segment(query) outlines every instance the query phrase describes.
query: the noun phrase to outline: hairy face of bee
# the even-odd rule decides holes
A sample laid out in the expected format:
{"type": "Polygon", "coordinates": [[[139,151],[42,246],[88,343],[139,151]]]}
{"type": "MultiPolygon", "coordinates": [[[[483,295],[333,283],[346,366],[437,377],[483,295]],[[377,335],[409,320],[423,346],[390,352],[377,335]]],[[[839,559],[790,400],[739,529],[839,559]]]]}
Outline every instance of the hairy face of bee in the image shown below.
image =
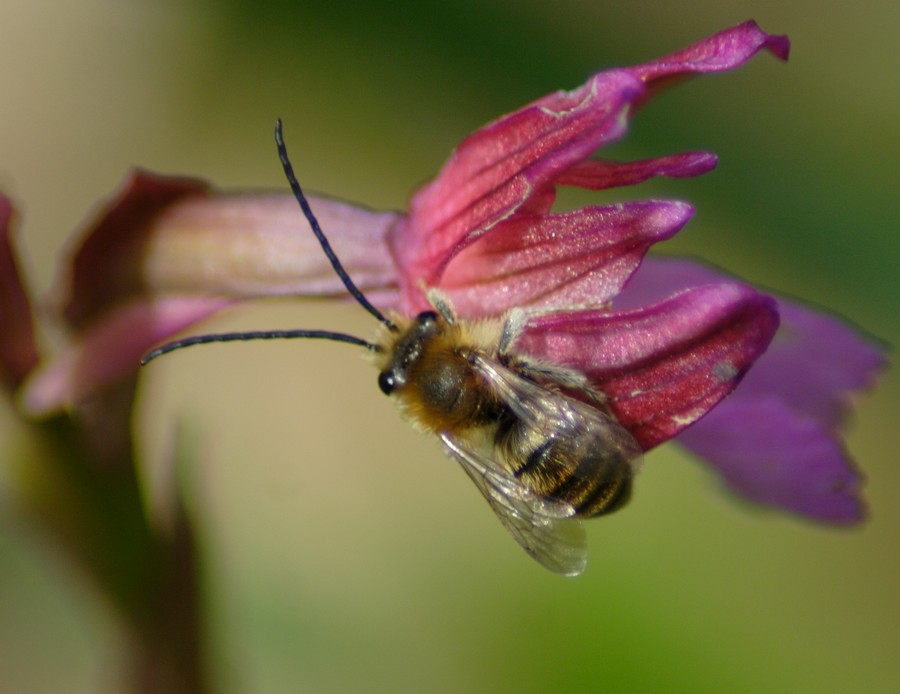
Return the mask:
{"type": "Polygon", "coordinates": [[[379,364],[380,372],[378,381],[380,389],[387,395],[391,395],[395,390],[404,388],[410,381],[410,377],[415,373],[425,351],[436,336],[443,332],[443,327],[438,323],[439,315],[431,310],[419,314],[407,328],[398,327],[396,341],[384,350],[388,357],[386,364],[379,364]]]}
{"type": "Polygon", "coordinates": [[[472,368],[470,357],[475,347],[466,340],[461,325],[449,323],[436,312],[429,311],[418,314],[407,326],[399,325],[397,333],[389,333],[378,366],[380,370],[378,382],[382,392],[395,397],[402,412],[411,420],[427,431],[435,432],[448,428],[476,427],[497,420],[503,410],[502,405],[472,368]]]}

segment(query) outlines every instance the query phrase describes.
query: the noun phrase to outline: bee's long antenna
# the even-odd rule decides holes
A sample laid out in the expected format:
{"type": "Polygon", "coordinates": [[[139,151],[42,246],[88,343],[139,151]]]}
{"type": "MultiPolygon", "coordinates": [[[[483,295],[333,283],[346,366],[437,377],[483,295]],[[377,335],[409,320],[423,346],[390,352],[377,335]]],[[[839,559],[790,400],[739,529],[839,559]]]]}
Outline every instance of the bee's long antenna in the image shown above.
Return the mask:
{"type": "Polygon", "coordinates": [[[145,365],[152,360],[167,353],[193,345],[217,342],[224,342],[269,339],[287,339],[302,338],[325,339],[363,346],[372,351],[378,351],[378,346],[359,338],[348,334],[319,330],[275,330],[271,331],[256,331],[198,335],[167,343],[149,352],[141,361],[141,365],[145,365]]]}
{"type": "MultiPolygon", "coordinates": [[[[199,335],[169,342],[149,352],[141,361],[141,366],[170,352],[194,345],[221,342],[273,339],[290,339],[301,338],[324,339],[348,343],[365,347],[372,351],[380,351],[379,346],[357,337],[342,333],[320,330],[299,330],[254,331],[199,335]]],[[[398,328],[370,303],[348,275],[331,247],[310,207],[295,175],[287,153],[282,134],[282,122],[278,118],[275,129],[275,139],[280,160],[291,188],[312,230],[333,268],[347,289],[357,302],[385,326],[389,330],[396,332],[398,328]]]]}
{"type": "Polygon", "coordinates": [[[369,301],[348,275],[330,245],[313,213],[294,173],[293,168],[288,156],[282,133],[282,122],[280,118],[276,121],[275,132],[275,139],[280,160],[291,188],[313,232],[336,273],[339,277],[348,291],[359,304],[391,331],[396,331],[396,326],[375,307],[369,301]]]}

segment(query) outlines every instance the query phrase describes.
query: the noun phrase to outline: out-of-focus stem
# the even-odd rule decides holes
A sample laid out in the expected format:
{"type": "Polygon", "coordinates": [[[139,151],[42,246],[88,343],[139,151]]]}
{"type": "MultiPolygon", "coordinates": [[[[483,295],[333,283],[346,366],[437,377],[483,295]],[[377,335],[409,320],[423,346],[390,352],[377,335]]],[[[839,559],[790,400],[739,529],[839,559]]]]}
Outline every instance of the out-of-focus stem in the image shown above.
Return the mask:
{"type": "MultiPolygon", "coordinates": [[[[143,504],[132,449],[128,422],[119,422],[112,427],[118,434],[116,441],[102,434],[104,426],[87,419],[63,415],[41,422],[29,422],[31,449],[20,467],[24,507],[78,569],[83,572],[113,606],[128,636],[125,688],[137,694],[164,692],[175,694],[204,694],[209,691],[204,662],[200,587],[193,529],[179,497],[175,521],[165,533],[151,525],[143,504]]],[[[130,403],[120,412],[131,413],[130,403]]],[[[131,393],[119,393],[127,401],[131,393]]]]}

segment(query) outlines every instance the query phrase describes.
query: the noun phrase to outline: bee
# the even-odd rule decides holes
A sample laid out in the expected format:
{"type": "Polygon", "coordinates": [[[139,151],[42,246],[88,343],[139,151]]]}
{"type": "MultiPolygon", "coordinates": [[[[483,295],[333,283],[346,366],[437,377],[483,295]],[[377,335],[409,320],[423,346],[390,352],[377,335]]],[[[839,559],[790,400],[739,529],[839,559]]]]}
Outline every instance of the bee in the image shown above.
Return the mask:
{"type": "Polygon", "coordinates": [[[627,503],[642,454],[639,444],[605,407],[604,398],[580,372],[563,366],[536,362],[514,349],[528,314],[517,308],[501,319],[465,320],[455,314],[449,301],[436,290],[426,294],[432,308],[413,317],[382,314],[353,283],[330,246],[297,181],[285,147],[280,120],[276,123],[275,138],[281,163],[294,194],[321,247],[349,292],[380,324],[373,341],[324,330],[286,330],[199,335],[168,343],[147,354],[142,364],[171,351],[196,344],[237,340],[315,338],[346,342],[367,348],[378,371],[379,390],[394,400],[402,416],[417,429],[438,438],[449,455],[459,463],[517,543],[543,566],[560,575],[578,575],[585,569],[588,548],[581,519],[610,513],[627,503]]]}

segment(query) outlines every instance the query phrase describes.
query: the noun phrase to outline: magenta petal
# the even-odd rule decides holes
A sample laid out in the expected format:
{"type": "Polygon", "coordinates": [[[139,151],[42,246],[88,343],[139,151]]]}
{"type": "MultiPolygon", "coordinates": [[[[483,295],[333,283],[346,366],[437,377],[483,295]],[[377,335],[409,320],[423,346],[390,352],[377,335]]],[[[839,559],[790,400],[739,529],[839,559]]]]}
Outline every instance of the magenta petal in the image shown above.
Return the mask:
{"type": "Polygon", "coordinates": [[[15,389],[36,364],[39,358],[35,341],[33,318],[29,301],[12,247],[10,235],[13,216],[13,209],[11,203],[4,195],[0,194],[0,385],[11,391],[15,389]]]}
{"type": "Polygon", "coordinates": [[[755,21],[751,20],[725,30],[681,50],[645,64],[629,68],[629,72],[645,82],[652,88],[662,86],[674,79],[694,74],[723,71],[733,69],[743,64],[761,50],[766,49],[781,60],[787,60],[790,47],[789,39],[785,36],[770,35],[760,29],[755,21]]]}
{"type": "Polygon", "coordinates": [[[516,345],[517,349],[536,358],[572,367],[586,374],[592,383],[607,395],[610,408],[622,424],[628,427],[646,450],[670,438],[695,421],[735,388],[749,367],[764,352],[777,328],[778,317],[772,300],[749,287],[734,283],[694,288],[648,308],[623,312],[575,311],[537,315],[529,318],[516,345]]]}
{"type": "MultiPolygon", "coordinates": [[[[770,347],[738,389],[733,398],[777,397],[794,409],[816,419],[827,429],[839,426],[849,404],[849,394],[872,386],[886,362],[883,348],[835,316],[779,297],[778,306],[782,319],[780,327],[770,347]]],[[[676,289],[730,280],[726,274],[701,263],[687,259],[651,257],[646,259],[625,290],[617,299],[617,306],[640,306],[669,294],[676,289]]]]}
{"type": "Polygon", "coordinates": [[[704,458],[714,462],[716,470],[733,491],[756,503],[779,508],[823,522],[848,525],[862,520],[866,510],[860,498],[861,476],[832,432],[824,428],[814,419],[803,414],[776,398],[759,398],[753,401],[735,397],[721,404],[699,422],[679,436],[679,441],[704,458]]]}
{"type": "Polygon", "coordinates": [[[584,305],[602,305],[614,297],[637,267],[650,245],[675,235],[693,214],[693,208],[685,203],[672,201],[645,201],[582,209],[567,213],[537,217],[519,216],[502,223],[467,247],[452,259],[437,285],[463,316],[476,317],[501,314],[514,307],[542,307],[584,305]]]}
{"type": "MultiPolygon", "coordinates": [[[[677,441],[701,457],[724,477],[734,490],[759,503],[783,508],[792,512],[835,523],[850,523],[862,518],[863,511],[858,496],[859,474],[840,442],[838,432],[854,392],[871,386],[886,362],[882,348],[836,318],[782,298],[778,302],[782,322],[767,352],[760,358],[734,393],[706,416],[677,437],[677,441]]],[[[690,286],[724,279],[724,274],[692,260],[648,257],[621,298],[629,305],[645,302],[676,287],[690,286]]]]}
{"type": "Polygon", "coordinates": [[[41,365],[25,385],[22,394],[22,405],[33,414],[46,414],[64,406],[76,404],[100,392],[106,387],[129,376],[136,377],[141,359],[152,346],[173,336],[185,328],[228,306],[232,302],[220,298],[199,297],[195,298],[158,298],[150,300],[139,300],[122,306],[85,329],[76,340],[59,351],[47,362],[41,365]]]}
{"type": "MultiPolygon", "coordinates": [[[[650,164],[600,173],[601,165],[580,164],[599,148],[623,135],[631,112],[650,95],[649,87],[697,73],[735,68],[764,47],[784,58],[790,45],[785,37],[768,36],[750,21],[663,58],[634,68],[611,70],[595,75],[582,86],[570,92],[556,92],[490,124],[463,141],[434,182],[424,187],[413,199],[408,220],[392,231],[389,244],[399,268],[404,308],[414,310],[423,306],[422,288],[435,285],[449,260],[474,240],[515,215],[548,213],[556,187],[561,181],[595,187],[626,184],[627,180],[664,174],[665,165],[656,173],[650,164]]],[[[671,175],[694,175],[712,164],[710,159],[701,159],[694,173],[689,165],[681,172],[672,160],[671,175]]]]}
{"type": "Polygon", "coordinates": [[[618,162],[603,160],[588,160],[575,165],[558,178],[557,184],[579,187],[592,190],[600,190],[616,187],[635,185],[655,177],[683,178],[697,176],[713,170],[717,163],[717,155],[707,152],[690,152],[671,156],[628,162],[618,162]]]}
{"type": "Polygon", "coordinates": [[[420,279],[430,284],[450,256],[466,242],[527,205],[531,196],[544,194],[560,173],[589,156],[602,145],[620,137],[625,131],[627,110],[644,94],[643,84],[623,71],[611,71],[596,75],[575,91],[554,93],[481,129],[461,143],[435,181],[423,188],[412,200],[408,223],[399,228],[392,241],[393,251],[409,282],[407,291],[418,292],[420,279]]]}

